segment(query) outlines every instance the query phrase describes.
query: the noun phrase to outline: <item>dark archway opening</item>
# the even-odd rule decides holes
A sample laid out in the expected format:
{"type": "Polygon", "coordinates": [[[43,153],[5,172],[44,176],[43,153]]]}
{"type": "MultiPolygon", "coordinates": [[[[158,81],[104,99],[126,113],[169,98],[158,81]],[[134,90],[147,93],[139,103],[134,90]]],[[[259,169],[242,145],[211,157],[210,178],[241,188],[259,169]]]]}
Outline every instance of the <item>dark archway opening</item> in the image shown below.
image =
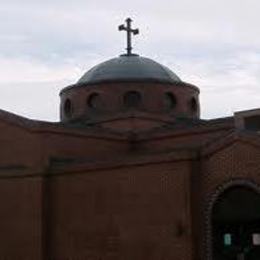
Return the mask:
{"type": "Polygon", "coordinates": [[[88,108],[95,109],[99,109],[101,106],[101,99],[99,94],[97,93],[94,93],[90,94],[90,95],[87,100],[87,104],[88,108]]]}
{"type": "Polygon", "coordinates": [[[67,118],[71,118],[72,116],[73,111],[71,110],[73,110],[72,103],[70,99],[66,99],[64,105],[64,113],[67,118]]]}
{"type": "Polygon", "coordinates": [[[177,100],[175,95],[173,93],[169,92],[165,93],[164,99],[165,107],[168,110],[170,110],[175,108],[177,104],[177,100]]]}
{"type": "Polygon", "coordinates": [[[190,106],[191,112],[196,113],[198,109],[198,105],[196,100],[194,96],[190,101],[190,106]]]}
{"type": "Polygon", "coordinates": [[[140,93],[136,91],[128,91],[124,96],[124,103],[125,107],[130,108],[136,108],[140,106],[142,99],[142,97],[140,93]]]}
{"type": "Polygon", "coordinates": [[[252,189],[240,186],[236,187],[230,188],[221,194],[219,198],[214,205],[212,213],[213,257],[214,260],[260,260],[260,194],[252,189]]]}

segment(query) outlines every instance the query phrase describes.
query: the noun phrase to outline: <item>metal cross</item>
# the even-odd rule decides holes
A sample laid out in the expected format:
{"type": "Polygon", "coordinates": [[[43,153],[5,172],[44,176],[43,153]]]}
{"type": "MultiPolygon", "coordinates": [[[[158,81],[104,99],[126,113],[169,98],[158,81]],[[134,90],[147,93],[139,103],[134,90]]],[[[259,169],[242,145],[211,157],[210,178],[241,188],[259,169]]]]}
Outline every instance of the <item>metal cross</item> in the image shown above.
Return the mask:
{"type": "Polygon", "coordinates": [[[127,46],[126,51],[127,49],[127,54],[128,56],[132,55],[132,39],[131,34],[135,35],[139,34],[139,29],[132,29],[131,26],[132,21],[131,18],[127,18],[126,21],[126,26],[123,24],[118,27],[119,31],[122,31],[123,30],[127,32],[127,46]]]}

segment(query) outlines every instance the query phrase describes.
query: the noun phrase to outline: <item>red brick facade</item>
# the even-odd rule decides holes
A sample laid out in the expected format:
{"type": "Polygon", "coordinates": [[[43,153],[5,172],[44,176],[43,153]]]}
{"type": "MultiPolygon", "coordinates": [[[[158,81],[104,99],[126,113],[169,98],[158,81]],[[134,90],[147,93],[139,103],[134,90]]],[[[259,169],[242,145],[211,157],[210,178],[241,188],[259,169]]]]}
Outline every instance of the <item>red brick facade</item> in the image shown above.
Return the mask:
{"type": "MultiPolygon", "coordinates": [[[[186,260],[211,259],[211,234],[210,217],[212,204],[220,191],[231,185],[242,184],[256,187],[260,182],[260,143],[256,132],[247,134],[235,127],[234,118],[204,121],[199,119],[199,107],[195,114],[189,114],[185,107],[192,96],[198,101],[198,89],[183,82],[183,86],[161,86],[157,84],[148,86],[152,90],[145,102],[146,109],[128,111],[121,109],[122,103],[118,97],[124,88],[108,92],[114,88],[118,88],[118,83],[111,87],[73,88],[63,92],[73,96],[77,106],[75,118],[59,123],[52,123],[33,121],[2,111],[0,115],[1,146],[0,167],[0,245],[1,259],[14,260],[82,260],[186,260]],[[90,90],[104,93],[106,113],[84,112],[85,100],[90,90]],[[180,103],[179,110],[168,113],[160,109],[162,105],[160,98],[163,91],[173,89],[180,103]]],[[[147,91],[143,84],[125,84],[127,89],[147,91]]]]}

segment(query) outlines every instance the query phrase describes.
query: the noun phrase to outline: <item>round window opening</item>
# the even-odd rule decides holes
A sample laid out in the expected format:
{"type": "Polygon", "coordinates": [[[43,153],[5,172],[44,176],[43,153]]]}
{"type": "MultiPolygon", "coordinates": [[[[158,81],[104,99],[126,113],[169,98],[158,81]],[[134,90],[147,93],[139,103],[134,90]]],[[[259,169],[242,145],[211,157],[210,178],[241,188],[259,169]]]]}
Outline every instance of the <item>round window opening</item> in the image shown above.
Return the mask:
{"type": "Polygon", "coordinates": [[[193,97],[190,102],[190,107],[192,112],[197,112],[197,109],[198,107],[196,99],[193,97]]]}
{"type": "Polygon", "coordinates": [[[66,117],[69,118],[72,116],[72,103],[70,99],[66,99],[64,105],[64,112],[66,117]]]}
{"type": "Polygon", "coordinates": [[[138,107],[140,105],[142,98],[141,94],[139,92],[135,91],[131,91],[127,92],[124,96],[124,105],[129,108],[134,107],[138,107]]]}
{"type": "Polygon", "coordinates": [[[165,103],[165,107],[167,110],[175,108],[177,104],[177,100],[174,94],[170,92],[166,92],[168,93],[165,93],[164,102],[165,103]]]}
{"type": "Polygon", "coordinates": [[[87,102],[88,107],[95,109],[100,108],[101,103],[100,99],[100,95],[97,93],[93,93],[88,97],[87,102]]]}

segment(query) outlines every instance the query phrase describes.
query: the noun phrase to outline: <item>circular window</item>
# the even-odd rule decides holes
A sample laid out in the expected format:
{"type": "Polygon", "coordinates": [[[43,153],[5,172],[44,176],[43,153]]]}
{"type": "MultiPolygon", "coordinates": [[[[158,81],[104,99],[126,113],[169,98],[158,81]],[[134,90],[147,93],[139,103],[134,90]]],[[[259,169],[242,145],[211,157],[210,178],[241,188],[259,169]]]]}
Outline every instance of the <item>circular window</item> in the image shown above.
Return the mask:
{"type": "Polygon", "coordinates": [[[66,99],[64,105],[64,113],[67,118],[70,118],[72,115],[72,103],[70,99],[66,99]]]}
{"type": "Polygon", "coordinates": [[[124,102],[125,106],[129,108],[132,107],[138,107],[140,105],[141,101],[142,98],[140,93],[136,91],[131,91],[127,92],[124,96],[124,102]]]}
{"type": "Polygon", "coordinates": [[[98,93],[93,93],[88,97],[87,102],[88,107],[95,109],[100,108],[101,105],[100,96],[98,93]]]}
{"type": "Polygon", "coordinates": [[[196,112],[198,107],[196,99],[193,97],[190,102],[190,108],[192,112],[196,112]]]}
{"type": "Polygon", "coordinates": [[[170,92],[166,92],[168,93],[165,93],[164,102],[165,103],[165,107],[167,110],[175,108],[177,104],[177,100],[174,94],[170,92]]]}

